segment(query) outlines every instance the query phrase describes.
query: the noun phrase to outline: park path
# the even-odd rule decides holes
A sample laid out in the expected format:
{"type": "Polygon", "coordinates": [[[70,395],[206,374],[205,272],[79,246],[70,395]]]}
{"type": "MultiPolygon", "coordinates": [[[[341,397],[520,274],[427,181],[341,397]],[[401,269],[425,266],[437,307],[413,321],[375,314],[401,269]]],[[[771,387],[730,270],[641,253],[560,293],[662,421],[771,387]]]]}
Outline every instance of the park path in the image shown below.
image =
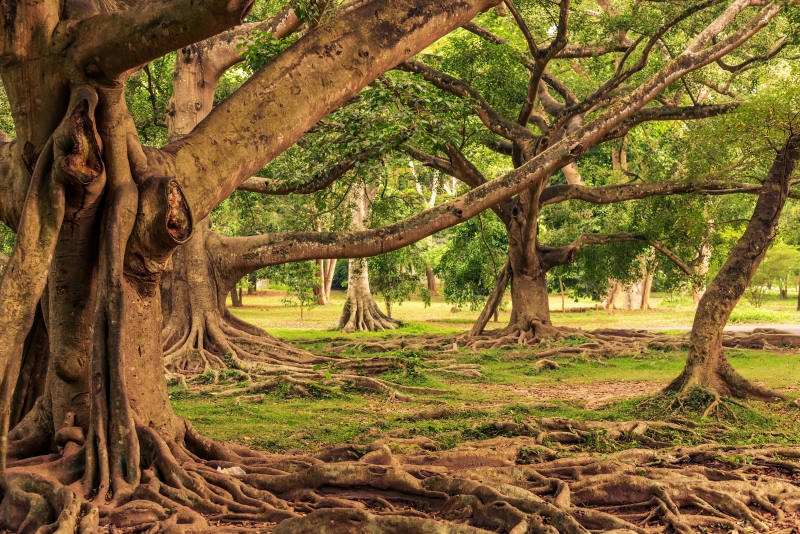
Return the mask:
{"type": "MultiPolygon", "coordinates": [[[[756,329],[769,329],[782,330],[796,335],[800,335],[800,324],[759,324],[755,325],[727,325],[724,330],[728,332],[738,332],[751,333],[756,329]]],[[[661,332],[662,331],[691,331],[691,326],[671,326],[667,327],[653,327],[635,328],[641,330],[661,332]]]]}

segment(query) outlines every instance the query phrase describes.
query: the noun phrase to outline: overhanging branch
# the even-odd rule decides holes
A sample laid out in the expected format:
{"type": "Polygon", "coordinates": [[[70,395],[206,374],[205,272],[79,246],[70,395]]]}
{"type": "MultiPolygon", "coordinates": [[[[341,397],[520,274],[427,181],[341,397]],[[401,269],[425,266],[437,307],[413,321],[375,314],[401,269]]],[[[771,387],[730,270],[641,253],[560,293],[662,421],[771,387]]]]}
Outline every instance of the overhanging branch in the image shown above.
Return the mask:
{"type": "Polygon", "coordinates": [[[433,3],[420,0],[373,0],[326,23],[308,33],[263,68],[237,91],[213,110],[192,132],[161,149],[173,162],[163,171],[178,178],[198,219],[203,218],[238,186],[290,146],[322,118],[341,105],[373,80],[442,36],[470,21],[479,12],[495,5],[498,0],[446,0],[433,3]]]}
{"type": "Polygon", "coordinates": [[[206,0],[200,3],[193,0],[155,0],[124,11],[99,14],[79,22],[66,38],[74,36],[74,42],[68,49],[67,55],[80,71],[93,78],[114,80],[126,71],[139,67],[170,52],[219,34],[241,22],[252,4],[252,0],[206,0]]]}
{"type": "MultiPolygon", "coordinates": [[[[379,147],[374,147],[363,151],[357,155],[340,162],[306,182],[300,184],[288,185],[271,179],[255,177],[248,179],[239,186],[238,190],[246,191],[271,195],[310,194],[326,188],[354,168],[359,163],[365,162],[379,156],[385,148],[379,147]]],[[[411,129],[403,133],[392,137],[387,144],[388,149],[401,145],[412,135],[411,129]]]]}

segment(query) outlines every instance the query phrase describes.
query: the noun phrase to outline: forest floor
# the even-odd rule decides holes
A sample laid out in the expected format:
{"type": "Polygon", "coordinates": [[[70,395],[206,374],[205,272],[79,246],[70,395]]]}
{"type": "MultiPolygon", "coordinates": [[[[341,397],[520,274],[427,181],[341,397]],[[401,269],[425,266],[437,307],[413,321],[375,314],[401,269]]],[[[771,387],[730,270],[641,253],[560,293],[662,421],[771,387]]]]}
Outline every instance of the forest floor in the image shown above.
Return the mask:
{"type": "MultiPolygon", "coordinates": [[[[588,420],[620,421],[643,417],[638,398],[656,393],[680,373],[685,361],[686,352],[653,352],[593,361],[584,358],[560,359],[560,369],[535,370],[537,348],[449,352],[445,354],[400,351],[381,354],[407,358],[406,369],[389,371],[378,377],[402,385],[438,390],[438,394],[413,396],[411,402],[395,402],[385,395],[320,388],[311,396],[296,396],[288,390],[267,394],[262,403],[237,403],[235,397],[215,397],[212,392],[237,386],[231,381],[212,388],[172,387],[171,394],[177,414],[188,417],[199,430],[217,439],[233,440],[252,447],[276,452],[291,449],[313,450],[321,446],[350,441],[367,442],[387,433],[428,436],[444,449],[469,440],[496,435],[489,427],[499,421],[523,421],[526,417],[561,417],[588,420]],[[481,377],[469,378],[428,370],[437,359],[456,360],[457,365],[479,366],[481,377]]],[[[478,312],[454,312],[438,297],[426,308],[417,299],[395,308],[395,316],[406,322],[401,329],[378,334],[360,333],[347,335],[328,330],[340,314],[343,294],[334,291],[333,305],[305,310],[305,321],[299,321],[299,309],[282,304],[283,292],[275,290],[244,297],[245,308],[231,309],[238,316],[283,339],[319,354],[327,353],[329,340],[459,333],[467,329],[478,312]]],[[[594,310],[577,313],[553,313],[556,325],[586,328],[661,328],[672,333],[692,323],[691,302],[655,297],[656,309],[635,312],[594,310]]],[[[800,350],[773,352],[734,349],[726,351],[733,366],[748,378],[795,396],[800,395],[800,350]]],[[[734,445],[775,440],[771,433],[777,425],[792,442],[800,442],[800,416],[785,417],[785,408],[753,403],[760,418],[744,417],[724,440],[734,445]]],[[[760,309],[741,303],[734,315],[753,325],[776,322],[784,324],[800,323],[795,296],[788,299],[769,298],[760,309]]],[[[376,355],[355,350],[339,355],[362,359],[376,355]]],[[[594,303],[566,300],[572,308],[587,308],[594,303]]],[[[551,298],[552,308],[561,307],[560,295],[551,298]]],[[[561,342],[579,344],[581,338],[561,342]]],[[[502,325],[508,313],[499,316],[502,325]]]]}
{"type": "MultiPolygon", "coordinates": [[[[370,353],[369,337],[416,342],[425,336],[458,334],[468,329],[477,312],[454,312],[439,298],[426,308],[417,300],[396,308],[395,316],[406,322],[398,331],[347,335],[329,330],[342,308],[343,295],[335,293],[333,306],[313,308],[301,323],[298,308],[283,306],[283,292],[275,290],[245,297],[245,306],[232,312],[295,345],[317,354],[365,360],[378,356],[394,358],[396,365],[376,377],[396,386],[394,393],[377,393],[335,383],[336,366],[314,366],[324,374],[297,390],[289,382],[254,396],[237,393],[250,385],[235,371],[202,375],[169,389],[175,411],[206,436],[264,451],[317,457],[333,469],[366,469],[371,473],[391,464],[423,480],[420,484],[456,483],[456,493],[475,493],[449,499],[440,519],[484,526],[480,532],[537,532],[502,524],[495,499],[512,500],[517,508],[536,499],[529,490],[581,521],[590,531],[613,530],[650,534],[662,532],[720,534],[757,530],[786,534],[800,532],[800,349],[726,349],[731,364],[747,378],[784,392],[791,401],[778,404],[732,400],[707,419],[701,415],[709,399],[689,397],[677,417],[668,398],[655,395],[683,370],[687,350],[649,350],[632,343],[630,353],[612,357],[562,356],[556,359],[557,368],[538,365],[548,347],[526,346],[478,350],[410,350],[370,353]],[[448,509],[461,498],[472,515],[459,508],[448,509]]],[[[556,325],[585,328],[657,328],[677,336],[692,320],[690,302],[660,298],[656,310],[610,313],[600,310],[552,314],[556,325]]],[[[310,515],[328,525],[342,525],[346,515],[379,522],[382,494],[396,506],[409,496],[386,490],[377,480],[375,488],[326,488],[327,493],[353,499],[376,516],[323,508],[310,515]]],[[[769,298],[760,309],[741,304],[734,314],[739,325],[800,324],[795,299],[769,298]]],[[[577,333],[556,343],[575,348],[590,340],[577,333]]],[[[390,512],[440,518],[413,506],[390,512]]],[[[566,301],[573,308],[591,308],[594,303],[566,301]]],[[[421,529],[374,530],[378,532],[435,532],[421,529]]],[[[303,531],[340,532],[336,530],[315,530],[313,520],[303,531]]],[[[285,531],[271,524],[258,532],[285,531]]],[[[558,310],[562,298],[554,296],[550,303],[558,310]]],[[[341,532],[362,532],[357,526],[341,532]]]]}
{"type": "MultiPolygon", "coordinates": [[[[282,388],[253,403],[238,403],[235,397],[216,397],[214,392],[236,387],[235,376],[214,387],[171,387],[170,393],[176,413],[189,419],[198,430],[214,438],[275,452],[297,449],[311,452],[328,445],[346,442],[369,443],[389,434],[398,437],[425,436],[446,450],[468,441],[504,435],[494,424],[512,421],[519,424],[541,417],[557,417],[590,421],[627,421],[646,418],[658,419],[664,414],[646,412],[639,403],[642,397],[656,393],[680,373],[685,361],[685,352],[658,352],[593,361],[580,357],[559,360],[560,369],[535,370],[535,348],[474,351],[443,355],[403,350],[380,355],[396,355],[408,360],[404,369],[388,371],[378,377],[393,383],[436,390],[435,394],[412,395],[410,402],[397,402],[388,395],[320,387],[302,397],[282,388]],[[459,365],[479,365],[482,377],[470,378],[433,371],[431,364],[438,359],[456,360],[459,365]]],[[[741,412],[728,432],[718,438],[723,444],[736,445],[771,442],[800,444],[800,417],[795,409],[752,401],[736,408],[741,412]]],[[[726,352],[733,366],[748,378],[780,390],[794,397],[800,395],[800,351],[774,352],[732,349],[726,352]]],[[[324,344],[307,343],[311,338],[300,345],[319,353],[324,344]]],[[[350,353],[351,358],[365,358],[375,355],[350,353]]],[[[676,435],[676,444],[688,445],[681,435],[676,435]]]]}

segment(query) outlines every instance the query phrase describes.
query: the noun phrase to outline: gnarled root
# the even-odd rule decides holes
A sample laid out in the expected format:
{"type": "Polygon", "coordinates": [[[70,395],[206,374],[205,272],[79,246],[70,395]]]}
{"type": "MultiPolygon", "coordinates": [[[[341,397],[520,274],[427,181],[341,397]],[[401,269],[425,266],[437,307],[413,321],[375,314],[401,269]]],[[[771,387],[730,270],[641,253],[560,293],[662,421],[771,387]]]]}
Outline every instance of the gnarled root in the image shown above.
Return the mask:
{"type": "Polygon", "coordinates": [[[401,322],[395,319],[390,318],[379,309],[370,294],[355,296],[348,295],[348,299],[345,303],[341,318],[340,317],[338,328],[347,333],[351,333],[356,331],[365,332],[373,332],[396,329],[401,326],[401,322]]]}
{"type": "MultiPolygon", "coordinates": [[[[340,447],[314,457],[268,454],[213,441],[199,434],[186,422],[182,438],[166,440],[153,429],[137,423],[136,431],[141,447],[142,479],[124,503],[96,498],[94,502],[71,487],[78,480],[82,449],[67,445],[70,457],[27,459],[24,467],[12,465],[6,474],[0,516],[1,526],[23,532],[75,532],[97,534],[112,526],[123,531],[183,533],[268,531],[277,523],[276,533],[389,533],[422,532],[457,534],[502,533],[585,534],[590,530],[624,530],[641,534],[668,529],[688,533],[700,526],[770,530],[797,528],[800,509],[800,449],[784,447],[725,447],[703,446],[665,451],[634,449],[601,456],[572,453],[563,457],[529,437],[496,438],[441,452],[423,438],[416,452],[393,455],[393,442],[400,446],[410,440],[391,438],[350,450],[368,451],[357,461],[336,461],[354,456],[340,447]]],[[[577,422],[542,419],[534,424],[551,436],[569,433],[579,436],[590,427],[576,428],[577,422]]],[[[643,424],[658,429],[658,423],[613,423],[631,433],[641,433],[643,424]]]]}

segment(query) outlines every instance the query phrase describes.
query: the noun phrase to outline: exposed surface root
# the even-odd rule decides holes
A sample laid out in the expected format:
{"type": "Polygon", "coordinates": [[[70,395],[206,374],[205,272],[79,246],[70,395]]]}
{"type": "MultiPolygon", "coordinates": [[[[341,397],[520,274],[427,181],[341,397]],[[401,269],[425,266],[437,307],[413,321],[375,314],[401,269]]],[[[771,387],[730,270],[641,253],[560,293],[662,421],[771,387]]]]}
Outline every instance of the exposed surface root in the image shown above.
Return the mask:
{"type": "Polygon", "coordinates": [[[203,373],[211,370],[238,369],[258,374],[260,370],[270,370],[275,368],[296,366],[301,367],[328,362],[330,358],[321,357],[282,341],[260,329],[240,320],[229,313],[226,308],[224,317],[214,311],[201,317],[194,317],[186,324],[178,327],[173,324],[167,326],[162,334],[165,366],[172,373],[192,374],[203,373]]]}
{"type": "Polygon", "coordinates": [[[341,533],[440,533],[455,534],[502,533],[583,534],[593,531],[627,531],[641,534],[671,531],[691,533],[700,527],[718,532],[732,530],[787,531],[800,525],[800,449],[780,446],[726,447],[711,445],[672,449],[662,448],[662,441],[675,433],[702,434],[714,429],[674,422],[581,422],[559,419],[540,419],[523,424],[507,423],[506,431],[519,437],[497,437],[441,452],[427,437],[385,438],[372,444],[335,446],[312,456],[267,454],[209,440],[186,423],[182,439],[164,440],[152,428],[136,426],[142,453],[142,480],[122,503],[110,495],[84,495],[78,482],[84,449],[72,442],[61,455],[35,458],[10,465],[0,515],[2,526],[16,532],[77,532],[82,533],[141,532],[181,534],[210,532],[341,533]],[[608,454],[576,454],[579,444],[602,432],[609,440],[632,436],[647,447],[608,454]],[[551,448],[555,441],[566,446],[551,448]]]}

